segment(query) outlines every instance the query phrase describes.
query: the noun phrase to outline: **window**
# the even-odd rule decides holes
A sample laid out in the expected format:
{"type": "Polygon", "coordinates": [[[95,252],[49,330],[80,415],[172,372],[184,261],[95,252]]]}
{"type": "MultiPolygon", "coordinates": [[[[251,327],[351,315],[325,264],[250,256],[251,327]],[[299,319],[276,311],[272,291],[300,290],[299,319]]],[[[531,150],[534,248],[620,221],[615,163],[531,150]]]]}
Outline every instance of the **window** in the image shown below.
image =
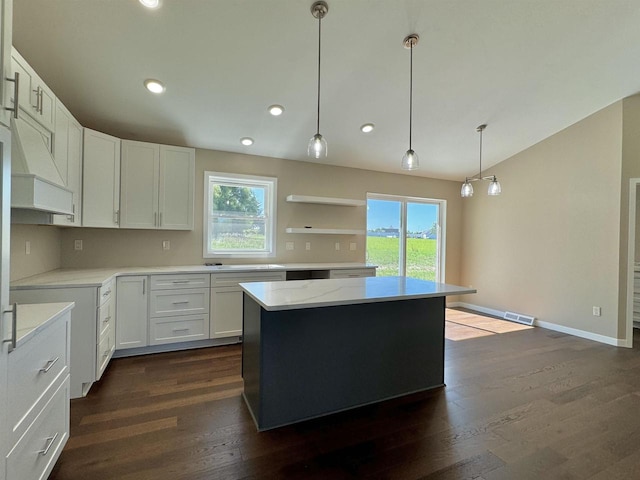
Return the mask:
{"type": "Polygon", "coordinates": [[[205,182],[204,235],[204,243],[203,254],[205,258],[216,257],[237,257],[270,256],[275,255],[275,204],[277,182],[276,178],[212,172],[205,172],[204,177],[205,182]]]}
{"type": "Polygon", "coordinates": [[[373,194],[367,194],[367,229],[366,248],[367,262],[378,265],[377,276],[405,276],[440,282],[444,282],[444,225],[446,201],[440,200],[373,194]]]}

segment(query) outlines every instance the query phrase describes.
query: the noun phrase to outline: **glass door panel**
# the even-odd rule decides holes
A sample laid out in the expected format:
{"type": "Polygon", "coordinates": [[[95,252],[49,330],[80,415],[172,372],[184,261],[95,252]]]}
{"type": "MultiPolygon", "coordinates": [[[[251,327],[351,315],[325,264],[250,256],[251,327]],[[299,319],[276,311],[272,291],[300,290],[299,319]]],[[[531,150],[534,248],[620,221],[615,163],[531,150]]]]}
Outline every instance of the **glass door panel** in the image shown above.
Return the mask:
{"type": "Polygon", "coordinates": [[[378,265],[377,276],[392,276],[403,275],[402,255],[401,250],[403,246],[401,239],[403,230],[401,220],[402,202],[374,199],[369,199],[367,203],[367,240],[366,245],[367,263],[378,265]]]}
{"type": "Polygon", "coordinates": [[[417,203],[407,202],[406,261],[406,276],[433,281],[439,281],[439,237],[440,233],[439,224],[439,205],[435,203],[417,203]]]}

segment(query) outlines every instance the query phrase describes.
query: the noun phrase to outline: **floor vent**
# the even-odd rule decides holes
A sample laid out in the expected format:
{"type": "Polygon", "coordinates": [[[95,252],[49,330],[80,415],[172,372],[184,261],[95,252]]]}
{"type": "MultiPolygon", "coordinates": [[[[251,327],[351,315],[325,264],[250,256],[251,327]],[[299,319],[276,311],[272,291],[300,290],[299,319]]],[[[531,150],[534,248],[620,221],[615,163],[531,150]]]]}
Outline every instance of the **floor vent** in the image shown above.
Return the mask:
{"type": "Polygon", "coordinates": [[[504,319],[523,324],[527,325],[532,326],[535,319],[535,317],[530,316],[507,311],[504,314],[504,319]]]}

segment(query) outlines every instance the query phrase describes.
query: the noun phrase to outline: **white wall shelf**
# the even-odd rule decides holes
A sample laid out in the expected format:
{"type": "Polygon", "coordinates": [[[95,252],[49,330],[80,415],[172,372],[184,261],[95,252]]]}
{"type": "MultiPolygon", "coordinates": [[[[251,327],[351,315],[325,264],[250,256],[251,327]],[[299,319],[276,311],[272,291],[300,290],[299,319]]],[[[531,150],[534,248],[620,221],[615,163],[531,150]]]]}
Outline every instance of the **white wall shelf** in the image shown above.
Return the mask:
{"type": "Polygon", "coordinates": [[[346,206],[352,206],[354,207],[366,205],[366,201],[362,200],[331,197],[326,197],[302,195],[293,195],[293,194],[286,197],[287,202],[319,204],[327,205],[346,206]]]}
{"type": "Polygon", "coordinates": [[[366,231],[358,229],[350,229],[328,228],[317,228],[295,227],[286,228],[286,233],[301,234],[319,234],[342,235],[364,235],[366,231]]]}

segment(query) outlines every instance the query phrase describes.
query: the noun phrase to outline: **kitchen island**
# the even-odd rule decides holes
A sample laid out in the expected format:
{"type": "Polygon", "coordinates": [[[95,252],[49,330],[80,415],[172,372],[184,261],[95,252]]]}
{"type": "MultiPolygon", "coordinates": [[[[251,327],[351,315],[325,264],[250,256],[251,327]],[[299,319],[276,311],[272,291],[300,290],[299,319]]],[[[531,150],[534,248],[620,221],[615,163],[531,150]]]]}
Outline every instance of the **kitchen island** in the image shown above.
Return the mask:
{"type": "Polygon", "coordinates": [[[444,321],[446,296],[476,293],[473,289],[404,277],[370,277],[327,280],[307,280],[283,282],[240,283],[244,291],[242,375],[244,380],[244,398],[259,430],[265,430],[412,393],[444,386],[444,321]]]}

